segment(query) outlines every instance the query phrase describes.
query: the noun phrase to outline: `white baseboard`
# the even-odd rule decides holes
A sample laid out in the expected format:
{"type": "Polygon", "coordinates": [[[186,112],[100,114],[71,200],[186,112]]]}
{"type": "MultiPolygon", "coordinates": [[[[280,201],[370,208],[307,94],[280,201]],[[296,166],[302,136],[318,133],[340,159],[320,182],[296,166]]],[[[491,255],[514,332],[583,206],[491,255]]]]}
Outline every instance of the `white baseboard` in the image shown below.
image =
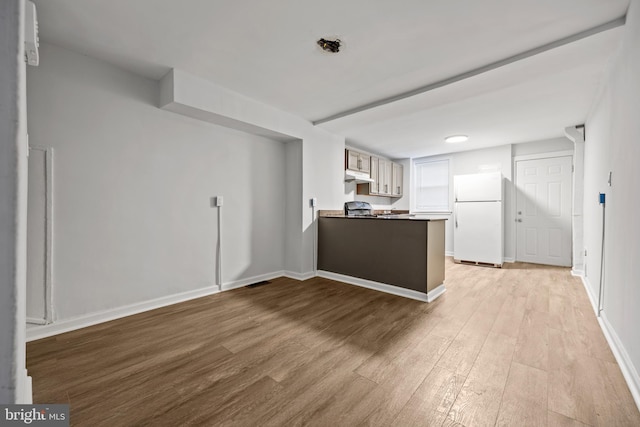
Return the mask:
{"type": "Polygon", "coordinates": [[[45,319],[37,318],[27,317],[26,320],[27,323],[37,325],[43,325],[47,324],[46,320],[45,319]]]}
{"type": "MultiPolygon", "coordinates": [[[[218,285],[208,287],[158,298],[113,309],[96,312],[68,319],[61,320],[45,325],[30,325],[26,332],[26,338],[27,342],[44,338],[128,316],[186,301],[218,293],[220,292],[218,285]]],[[[261,281],[283,276],[283,271],[270,273],[243,279],[223,284],[222,291],[234,289],[261,281]]]]}
{"type": "Polygon", "coordinates": [[[276,272],[268,273],[260,275],[234,281],[225,283],[222,286],[222,291],[225,291],[235,289],[259,282],[274,279],[278,277],[285,275],[284,271],[278,271],[276,272]]]}
{"type": "Polygon", "coordinates": [[[583,275],[579,275],[581,279],[598,320],[599,324],[617,362],[638,408],[640,411],[640,377],[637,370],[633,364],[622,342],[608,320],[604,311],[602,312],[600,317],[598,317],[598,307],[597,298],[592,292],[589,279],[583,275]]]}
{"type": "Polygon", "coordinates": [[[515,263],[515,258],[511,257],[504,257],[503,260],[504,263],[515,263]]]}
{"type": "Polygon", "coordinates": [[[33,404],[32,381],[32,377],[27,375],[27,371],[26,368],[24,374],[26,378],[25,378],[23,394],[22,400],[21,404],[33,404]]]}
{"type": "Polygon", "coordinates": [[[307,280],[309,279],[317,276],[316,272],[311,271],[313,272],[300,273],[289,271],[284,271],[283,276],[297,280],[302,281],[307,280]]]}
{"type": "Polygon", "coordinates": [[[452,251],[445,251],[445,256],[449,257],[453,257],[454,256],[454,252],[452,251]]]}
{"type": "Polygon", "coordinates": [[[577,277],[584,277],[584,272],[585,271],[581,270],[572,269],[571,271],[571,275],[577,277]]]}
{"type": "Polygon", "coordinates": [[[579,276],[582,282],[590,301],[595,314],[598,316],[598,307],[597,296],[592,293],[592,290],[591,285],[588,278],[583,275],[582,275],[580,276],[579,276]]]}
{"type": "Polygon", "coordinates": [[[614,329],[609,322],[604,311],[598,319],[601,327],[612,351],[616,359],[636,404],[636,405],[640,411],[640,377],[627,352],[626,349],[614,329]]]}
{"type": "MultiPolygon", "coordinates": [[[[58,321],[45,325],[31,324],[26,331],[26,342],[33,341],[128,316],[221,292],[216,284],[209,287],[198,289],[112,309],[92,313],[58,321]]],[[[445,291],[444,284],[426,294],[390,285],[351,277],[323,271],[302,273],[287,271],[279,271],[242,279],[222,284],[222,291],[230,290],[245,286],[250,284],[283,276],[302,281],[317,276],[324,277],[367,288],[426,302],[432,302],[445,291]]]]}
{"type": "Polygon", "coordinates": [[[432,294],[432,299],[429,300],[428,294],[391,285],[359,278],[321,270],[318,269],[317,276],[330,279],[353,285],[375,290],[416,300],[424,302],[430,302],[432,301],[444,292],[444,285],[441,285],[431,292],[438,290],[438,292],[432,294]]]}
{"type": "Polygon", "coordinates": [[[433,301],[443,294],[446,290],[444,283],[443,283],[438,286],[427,293],[427,302],[430,302],[429,303],[433,301]]]}

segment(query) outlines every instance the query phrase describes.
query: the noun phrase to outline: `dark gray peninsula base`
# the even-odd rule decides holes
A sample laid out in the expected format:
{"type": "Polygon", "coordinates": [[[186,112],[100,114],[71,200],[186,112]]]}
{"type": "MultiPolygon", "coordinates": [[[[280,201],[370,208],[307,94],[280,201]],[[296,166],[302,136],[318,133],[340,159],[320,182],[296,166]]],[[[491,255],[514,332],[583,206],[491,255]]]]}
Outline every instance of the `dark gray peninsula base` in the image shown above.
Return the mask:
{"type": "Polygon", "coordinates": [[[407,216],[400,216],[396,218],[358,218],[322,216],[318,219],[318,275],[411,298],[429,302],[436,298],[445,291],[444,282],[444,270],[445,224],[444,220],[419,219],[407,216]]]}

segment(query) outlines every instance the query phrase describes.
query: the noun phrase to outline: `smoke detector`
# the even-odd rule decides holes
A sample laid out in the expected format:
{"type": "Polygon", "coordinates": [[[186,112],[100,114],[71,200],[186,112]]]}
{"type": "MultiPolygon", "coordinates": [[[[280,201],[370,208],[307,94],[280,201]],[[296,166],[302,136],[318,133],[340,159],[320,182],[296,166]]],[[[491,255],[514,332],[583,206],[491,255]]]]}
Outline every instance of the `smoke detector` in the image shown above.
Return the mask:
{"type": "Polygon", "coordinates": [[[324,50],[331,53],[338,53],[341,45],[341,41],[338,39],[333,40],[329,40],[322,38],[317,41],[318,45],[324,50]]]}

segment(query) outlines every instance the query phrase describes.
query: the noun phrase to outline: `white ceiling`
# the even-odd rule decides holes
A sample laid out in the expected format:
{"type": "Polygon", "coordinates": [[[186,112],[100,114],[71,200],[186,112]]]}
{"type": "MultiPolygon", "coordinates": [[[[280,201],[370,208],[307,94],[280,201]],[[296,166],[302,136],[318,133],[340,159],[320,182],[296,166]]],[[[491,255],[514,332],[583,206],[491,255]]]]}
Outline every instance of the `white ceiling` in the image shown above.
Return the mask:
{"type": "MultiPolygon", "coordinates": [[[[629,0],[396,0],[328,0],[311,2],[307,0],[36,0],[42,40],[107,61],[144,76],[158,80],[171,68],[182,69],[255,99],[314,121],[438,82],[601,25],[624,15],[629,0]],[[314,42],[321,37],[338,37],[345,43],[340,53],[333,55],[322,51],[314,42]]],[[[452,84],[319,125],[347,137],[347,143],[394,158],[411,157],[561,136],[564,127],[584,122],[607,63],[620,40],[621,26],[452,84]],[[443,144],[443,136],[462,132],[471,136],[470,142],[455,146],[443,144]]]]}

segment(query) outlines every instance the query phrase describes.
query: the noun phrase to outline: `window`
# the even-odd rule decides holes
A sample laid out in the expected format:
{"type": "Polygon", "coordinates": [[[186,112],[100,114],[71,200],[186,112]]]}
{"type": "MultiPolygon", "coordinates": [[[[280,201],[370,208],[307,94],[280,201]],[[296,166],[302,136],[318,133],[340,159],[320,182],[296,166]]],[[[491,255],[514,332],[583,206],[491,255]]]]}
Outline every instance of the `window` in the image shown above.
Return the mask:
{"type": "Polygon", "coordinates": [[[415,161],[414,166],[415,210],[423,212],[449,212],[449,159],[433,161],[419,160],[415,161]]]}

